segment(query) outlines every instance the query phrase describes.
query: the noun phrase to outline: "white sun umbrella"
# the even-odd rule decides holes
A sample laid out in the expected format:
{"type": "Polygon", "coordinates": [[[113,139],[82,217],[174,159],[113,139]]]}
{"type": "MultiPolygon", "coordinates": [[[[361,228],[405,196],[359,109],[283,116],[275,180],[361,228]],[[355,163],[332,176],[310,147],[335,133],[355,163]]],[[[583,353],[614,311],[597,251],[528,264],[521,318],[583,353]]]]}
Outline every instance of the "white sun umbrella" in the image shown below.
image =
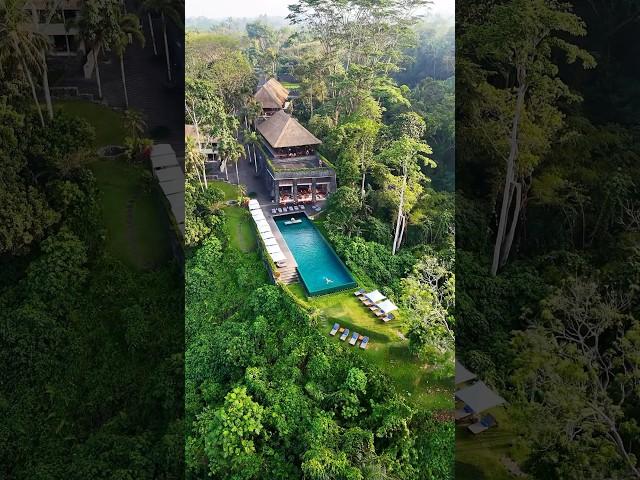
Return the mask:
{"type": "Polygon", "coordinates": [[[386,298],[382,293],[377,290],[373,291],[365,294],[365,298],[366,296],[371,302],[375,303],[380,302],[386,298]]]}
{"type": "Polygon", "coordinates": [[[468,370],[468,369],[457,360],[455,360],[455,384],[458,385],[467,382],[476,378],[476,375],[468,370]]]}
{"type": "Polygon", "coordinates": [[[377,304],[376,304],[380,310],[381,310],[386,314],[398,309],[398,308],[391,300],[387,299],[377,304]]]}
{"type": "Polygon", "coordinates": [[[474,413],[480,413],[486,410],[505,403],[506,400],[492,390],[482,381],[477,381],[477,382],[456,392],[455,396],[471,408],[474,413]]]}
{"type": "Polygon", "coordinates": [[[278,243],[274,236],[264,239],[263,240],[266,246],[278,245],[278,243]]]}

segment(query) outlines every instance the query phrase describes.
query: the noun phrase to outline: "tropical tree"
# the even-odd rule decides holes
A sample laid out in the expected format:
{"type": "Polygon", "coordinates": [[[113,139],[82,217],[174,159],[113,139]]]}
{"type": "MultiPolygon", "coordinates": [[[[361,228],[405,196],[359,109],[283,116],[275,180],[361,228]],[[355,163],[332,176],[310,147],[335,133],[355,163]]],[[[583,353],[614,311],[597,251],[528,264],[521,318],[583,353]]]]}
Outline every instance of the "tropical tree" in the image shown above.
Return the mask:
{"type": "Polygon", "coordinates": [[[206,183],[206,176],[205,165],[203,156],[198,147],[196,139],[192,136],[188,136],[185,140],[185,169],[188,177],[196,178],[202,191],[204,191],[206,183]]]}
{"type": "Polygon", "coordinates": [[[136,41],[138,41],[141,46],[144,46],[145,40],[140,24],[139,18],[134,14],[120,14],[118,20],[118,30],[113,47],[120,60],[120,65],[126,108],[129,108],[129,102],[126,83],[124,64],[124,54],[128,45],[130,44],[130,38],[136,41]]]}
{"type": "Polygon", "coordinates": [[[137,139],[141,138],[144,133],[146,129],[146,122],[143,115],[140,111],[133,109],[128,109],[124,111],[124,123],[126,130],[132,137],[137,139]]]}
{"type": "Polygon", "coordinates": [[[407,224],[407,197],[408,185],[412,183],[412,190],[421,190],[420,182],[426,178],[421,171],[421,163],[432,168],[436,168],[436,163],[426,156],[432,153],[431,148],[426,144],[411,138],[404,136],[391,143],[389,147],[382,151],[379,156],[396,174],[391,173],[387,174],[387,189],[391,194],[397,206],[392,252],[394,256],[401,244],[407,224]]]}
{"type": "MultiPolygon", "coordinates": [[[[28,83],[42,126],[44,126],[44,119],[37,95],[33,74],[42,75],[44,70],[43,65],[43,53],[48,46],[46,38],[37,32],[24,27],[32,21],[27,9],[25,0],[7,0],[0,5],[0,52],[0,58],[4,64],[12,58],[17,64],[20,71],[28,83]]],[[[52,119],[52,111],[49,115],[52,119]]]]}
{"type": "MultiPolygon", "coordinates": [[[[587,33],[583,21],[571,12],[569,4],[540,0],[513,0],[505,4],[495,6],[486,20],[469,33],[470,45],[482,39],[481,44],[473,47],[478,58],[491,62],[505,79],[512,104],[510,115],[505,115],[509,122],[508,131],[508,154],[504,160],[506,165],[498,225],[490,274],[494,275],[507,261],[528,188],[527,180],[538,162],[540,152],[532,151],[525,146],[525,137],[522,131],[522,124],[534,119],[536,114],[547,116],[539,123],[555,127],[553,131],[544,132],[550,137],[562,124],[553,106],[559,97],[572,97],[558,76],[558,67],[554,62],[556,49],[565,52],[567,63],[573,63],[580,59],[585,68],[595,67],[595,61],[589,53],[564,39],[568,36],[582,36],[587,33]]],[[[540,138],[535,144],[549,145],[549,138],[540,138]]]]}
{"type": "Polygon", "coordinates": [[[167,70],[167,74],[169,82],[173,81],[167,33],[167,18],[173,20],[174,24],[180,28],[183,24],[182,13],[184,10],[184,0],[145,0],[142,5],[142,9],[146,12],[155,12],[160,14],[162,24],[164,41],[167,70]]]}
{"type": "Polygon", "coordinates": [[[87,0],[83,5],[80,15],[79,24],[80,34],[92,53],[96,74],[99,98],[102,98],[102,89],[100,77],[99,62],[99,50],[110,48],[118,43],[120,29],[119,22],[121,6],[119,0],[87,0]]]}

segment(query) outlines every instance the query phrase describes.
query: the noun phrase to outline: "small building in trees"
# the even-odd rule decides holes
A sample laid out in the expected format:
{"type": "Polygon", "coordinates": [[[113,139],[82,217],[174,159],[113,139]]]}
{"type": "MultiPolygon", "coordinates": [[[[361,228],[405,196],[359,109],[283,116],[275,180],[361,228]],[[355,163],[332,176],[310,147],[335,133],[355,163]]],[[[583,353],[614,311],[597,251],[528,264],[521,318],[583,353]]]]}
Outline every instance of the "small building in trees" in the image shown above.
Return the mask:
{"type": "Polygon", "coordinates": [[[207,161],[219,161],[218,138],[215,138],[201,131],[199,137],[195,126],[190,124],[185,124],[185,139],[192,138],[195,142],[200,153],[207,157],[207,161]]]}
{"type": "Polygon", "coordinates": [[[288,108],[289,104],[288,99],[289,95],[289,91],[273,78],[271,78],[259,86],[253,98],[262,106],[262,112],[264,116],[270,116],[279,111],[288,108]]]}
{"type": "Polygon", "coordinates": [[[84,46],[80,38],[77,20],[84,0],[60,0],[52,4],[51,0],[29,0],[23,5],[31,14],[33,21],[34,29],[46,36],[50,45],[49,55],[62,56],[75,56],[80,51],[84,51],[84,46]]]}
{"type": "Polygon", "coordinates": [[[256,120],[256,127],[260,140],[258,169],[275,204],[284,205],[291,203],[313,203],[324,200],[336,189],[336,177],[334,169],[317,151],[317,146],[323,143],[294,118],[283,110],[279,110],[270,116],[256,120]]]}

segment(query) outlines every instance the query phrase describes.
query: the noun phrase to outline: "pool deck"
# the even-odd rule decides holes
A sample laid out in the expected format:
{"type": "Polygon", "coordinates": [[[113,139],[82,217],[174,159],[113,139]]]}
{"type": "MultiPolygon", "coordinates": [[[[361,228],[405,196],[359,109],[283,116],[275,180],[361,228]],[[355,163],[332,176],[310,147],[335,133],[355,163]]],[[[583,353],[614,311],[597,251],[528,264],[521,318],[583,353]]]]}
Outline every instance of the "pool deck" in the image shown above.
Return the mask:
{"type": "Polygon", "coordinates": [[[271,211],[272,205],[261,206],[262,210],[269,225],[281,249],[287,260],[287,266],[282,268],[278,267],[277,266],[278,270],[285,270],[291,267],[298,267],[295,259],[275,222],[274,217],[271,211]]]}
{"type": "MultiPolygon", "coordinates": [[[[271,199],[262,179],[259,175],[256,175],[251,164],[243,157],[238,164],[238,170],[240,182],[246,187],[247,192],[251,192],[253,197],[258,201],[265,217],[281,249],[287,260],[287,266],[282,268],[277,269],[281,271],[291,269],[289,268],[298,266],[282,235],[274,220],[274,214],[270,211],[277,206],[271,199]]],[[[319,213],[311,209],[311,205],[306,205],[304,212],[311,218],[319,213]]],[[[229,171],[229,183],[236,184],[236,178],[235,171],[229,171]]],[[[317,201],[316,205],[321,207],[322,211],[326,208],[326,201],[317,201]]],[[[295,213],[300,213],[300,211],[280,214],[275,214],[275,216],[282,216],[295,213]]]]}

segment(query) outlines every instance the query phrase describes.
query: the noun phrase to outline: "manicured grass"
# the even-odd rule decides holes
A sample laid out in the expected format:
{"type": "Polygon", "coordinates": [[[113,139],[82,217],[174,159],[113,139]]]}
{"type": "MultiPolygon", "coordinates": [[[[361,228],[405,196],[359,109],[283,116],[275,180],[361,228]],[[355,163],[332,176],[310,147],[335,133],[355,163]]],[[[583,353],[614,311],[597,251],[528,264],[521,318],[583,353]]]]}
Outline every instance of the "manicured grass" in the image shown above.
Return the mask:
{"type": "Polygon", "coordinates": [[[249,252],[256,250],[257,240],[255,231],[252,227],[249,212],[244,208],[237,206],[229,206],[224,209],[227,219],[227,227],[229,232],[231,244],[236,248],[243,252],[249,252]]]}
{"type": "Polygon", "coordinates": [[[321,331],[328,334],[333,323],[339,323],[341,327],[349,328],[351,332],[355,331],[370,338],[369,344],[366,350],[351,346],[346,342],[340,342],[337,336],[333,340],[343,344],[344,348],[358,348],[359,353],[377,365],[393,379],[398,390],[406,394],[412,403],[432,409],[449,409],[453,407],[452,396],[452,382],[439,379],[408,351],[408,341],[400,337],[405,333],[400,312],[393,321],[385,323],[370,312],[353,294],[353,290],[317,297],[307,297],[301,284],[295,284],[288,287],[293,294],[313,307],[318,308],[327,320],[320,327],[321,331]]]}
{"type": "Polygon", "coordinates": [[[96,136],[95,145],[97,147],[108,145],[123,145],[126,132],[121,114],[105,106],[91,102],[79,100],[63,100],[54,102],[54,108],[61,110],[68,114],[86,119],[94,128],[96,136]]]}
{"type": "Polygon", "coordinates": [[[281,81],[283,82],[280,82],[283,86],[284,87],[289,90],[295,90],[299,88],[301,84],[297,83],[289,82],[281,81]]]}
{"type": "Polygon", "coordinates": [[[513,458],[512,447],[513,435],[510,428],[508,413],[502,406],[483,413],[490,413],[497,419],[498,425],[480,434],[475,435],[468,431],[465,425],[458,425],[456,429],[456,479],[469,480],[510,480],[518,477],[511,474],[500,460],[504,456],[509,456],[513,458]]]}
{"type": "Polygon", "coordinates": [[[144,187],[143,167],[112,159],[95,161],[90,166],[97,180],[104,223],[107,230],[106,248],[112,255],[130,265],[139,268],[146,268],[166,260],[170,253],[168,233],[163,215],[167,215],[155,193],[144,187]],[[128,203],[131,198],[137,199],[133,205],[133,223],[128,227],[128,203]]]}
{"type": "Polygon", "coordinates": [[[239,189],[237,185],[231,184],[223,181],[215,180],[209,182],[209,186],[214,186],[219,189],[223,191],[224,195],[225,195],[224,200],[237,200],[239,195],[239,189]]]}

